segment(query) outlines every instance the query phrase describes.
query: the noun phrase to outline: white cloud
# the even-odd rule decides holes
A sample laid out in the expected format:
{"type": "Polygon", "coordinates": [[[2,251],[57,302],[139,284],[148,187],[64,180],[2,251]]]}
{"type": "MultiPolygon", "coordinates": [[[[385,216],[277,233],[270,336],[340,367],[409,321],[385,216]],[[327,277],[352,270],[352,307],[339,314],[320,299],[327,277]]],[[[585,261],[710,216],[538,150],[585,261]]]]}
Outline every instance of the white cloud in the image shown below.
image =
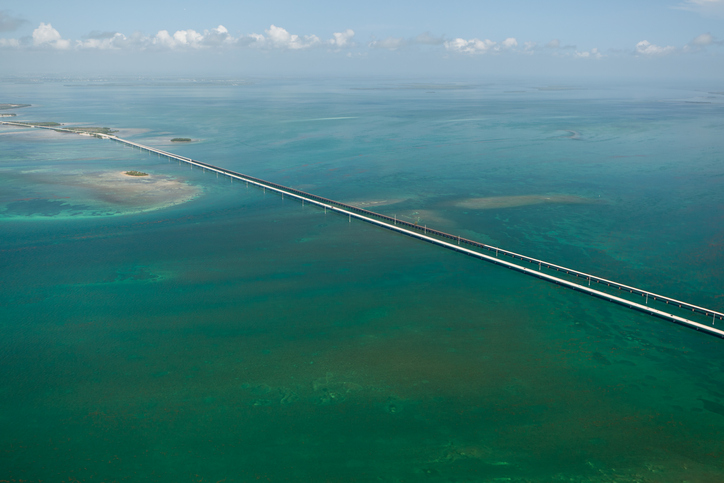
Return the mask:
{"type": "Polygon", "coordinates": [[[166,30],[159,31],[154,37],[143,42],[160,48],[181,49],[199,49],[214,46],[221,46],[233,43],[233,38],[229,35],[228,30],[222,25],[210,30],[204,30],[203,34],[192,29],[182,30],[178,30],[172,35],[166,30]]]}
{"type": "Polygon", "coordinates": [[[341,32],[333,33],[333,38],[323,42],[317,35],[306,35],[302,36],[290,33],[284,28],[271,25],[270,28],[265,30],[265,35],[253,33],[236,39],[231,38],[227,43],[232,43],[238,46],[249,46],[262,49],[303,50],[327,45],[332,47],[336,50],[343,48],[349,48],[355,46],[352,40],[355,34],[352,29],[347,29],[341,32]]]}
{"type": "Polygon", "coordinates": [[[603,57],[603,55],[599,52],[598,48],[594,48],[589,51],[578,51],[573,54],[575,58],[594,59],[599,59],[603,57]]]}
{"type": "Polygon", "coordinates": [[[508,38],[501,42],[501,47],[505,49],[508,49],[513,48],[518,46],[518,41],[514,38],[508,38]]]}
{"type": "Polygon", "coordinates": [[[264,45],[265,39],[263,35],[259,34],[249,34],[239,38],[235,40],[236,45],[243,46],[250,46],[261,47],[264,45]]]}
{"type": "Polygon", "coordinates": [[[265,30],[267,36],[265,44],[269,44],[270,47],[281,49],[298,50],[310,48],[321,44],[321,40],[315,35],[308,35],[301,37],[295,34],[291,34],[283,28],[271,25],[269,29],[265,30]]]}
{"type": "Polygon", "coordinates": [[[647,56],[663,56],[671,54],[675,52],[676,48],[672,46],[668,46],[664,47],[652,44],[646,40],[637,43],[635,50],[636,54],[647,56]]]}
{"type": "Polygon", "coordinates": [[[151,43],[165,47],[172,48],[176,47],[176,43],[174,40],[173,36],[171,36],[167,30],[160,30],[152,40],[151,38],[151,43]]]}
{"type": "Polygon", "coordinates": [[[444,42],[445,48],[449,51],[470,54],[484,54],[490,52],[497,53],[510,50],[514,50],[518,45],[517,39],[511,37],[506,39],[501,42],[496,42],[489,39],[481,40],[476,38],[468,40],[458,38],[444,42]]]}
{"type": "Polygon", "coordinates": [[[122,33],[115,33],[111,36],[105,36],[102,38],[92,38],[82,41],[76,41],[76,47],[83,49],[97,49],[101,50],[120,49],[127,43],[127,39],[122,33]]]}
{"type": "Polygon", "coordinates": [[[41,22],[38,28],[35,29],[32,34],[33,45],[38,46],[49,46],[58,49],[68,49],[71,45],[69,40],[63,39],[59,32],[55,29],[54,29],[50,23],[46,24],[41,22]]]}
{"type": "Polygon", "coordinates": [[[33,41],[35,45],[39,45],[45,43],[53,42],[61,39],[62,38],[60,34],[57,30],[53,28],[51,24],[46,24],[41,22],[38,28],[35,29],[32,34],[33,41]]]}
{"type": "Polygon", "coordinates": [[[198,47],[203,39],[203,35],[191,29],[174,32],[173,38],[177,45],[187,46],[198,47]]]}
{"type": "MultiPolygon", "coordinates": [[[[40,23],[31,36],[18,39],[0,37],[0,48],[10,49],[109,50],[195,51],[209,49],[243,48],[248,47],[269,50],[298,51],[315,48],[325,48],[335,52],[352,49],[359,46],[354,42],[355,32],[351,28],[335,32],[326,41],[315,35],[295,35],[280,27],[272,25],[261,34],[255,33],[233,37],[223,25],[201,32],[191,29],[174,31],[162,30],[150,36],[137,32],[127,36],[119,32],[92,32],[81,40],[67,40],[49,23],[40,23]]],[[[447,52],[474,55],[514,53],[520,55],[539,55],[546,49],[552,56],[588,59],[598,59],[605,56],[596,48],[586,51],[577,51],[574,45],[564,45],[557,37],[542,45],[532,41],[520,42],[513,36],[500,41],[475,38],[470,39],[456,38],[448,40],[425,32],[413,38],[391,37],[369,42],[368,47],[374,49],[396,50],[424,45],[431,46],[423,48],[430,50],[443,46],[447,52]]],[[[644,39],[636,45],[633,54],[640,56],[651,57],[699,52],[724,43],[708,32],[696,37],[681,48],[655,45],[644,39]]],[[[724,3],[724,0],[690,0],[701,3],[724,3]]],[[[612,55],[624,55],[633,51],[629,50],[620,52],[608,51],[612,55]]]]}
{"type": "MultiPolygon", "coordinates": [[[[61,34],[49,24],[41,23],[32,35],[32,46],[39,47],[51,46],[60,49],[68,49],[72,47],[81,50],[113,50],[124,49],[147,50],[197,50],[213,48],[252,47],[267,49],[300,50],[319,46],[328,45],[338,50],[355,46],[353,41],[354,31],[349,29],[333,34],[333,38],[323,42],[315,35],[300,36],[291,34],[283,28],[272,25],[265,31],[265,35],[255,33],[234,38],[223,25],[201,32],[191,29],[176,31],[172,33],[167,30],[161,30],[151,37],[135,31],[130,37],[118,32],[93,32],[84,39],[73,41],[62,39],[61,34]]],[[[0,47],[21,47],[25,46],[22,40],[12,39],[0,39],[0,47]]]]}
{"type": "Polygon", "coordinates": [[[11,38],[10,39],[0,38],[0,47],[19,47],[21,42],[17,39],[11,38]]]}
{"type": "Polygon", "coordinates": [[[693,39],[689,44],[702,47],[715,44],[720,45],[724,43],[724,42],[715,40],[717,39],[709,33],[705,33],[700,35],[693,39]]]}
{"type": "Polygon", "coordinates": [[[333,39],[328,40],[327,43],[336,48],[339,49],[351,47],[355,45],[352,40],[355,34],[355,32],[351,29],[346,29],[345,31],[338,33],[333,33],[333,39]]]}
{"type": "Polygon", "coordinates": [[[223,46],[233,44],[234,40],[222,24],[210,30],[205,30],[203,34],[191,29],[177,31],[172,34],[166,30],[161,30],[152,37],[145,36],[137,31],[129,38],[121,33],[96,33],[90,34],[88,39],[76,42],[76,47],[82,49],[97,49],[102,50],[127,48],[148,49],[198,49],[223,46]]]}
{"type": "Polygon", "coordinates": [[[698,36],[693,39],[687,44],[682,49],[684,53],[694,53],[704,51],[707,47],[715,45],[724,45],[724,41],[717,40],[714,36],[709,33],[705,33],[698,36]]]}
{"type": "Polygon", "coordinates": [[[234,41],[233,37],[229,34],[228,30],[222,25],[219,26],[210,30],[205,30],[204,33],[203,44],[207,46],[231,45],[234,41]]]}
{"type": "Polygon", "coordinates": [[[370,42],[369,47],[389,50],[397,50],[401,48],[406,46],[408,43],[404,38],[388,37],[382,40],[375,40],[370,42]]]}
{"type": "Polygon", "coordinates": [[[461,38],[457,38],[450,41],[446,41],[444,45],[447,50],[454,52],[473,54],[486,53],[497,44],[497,43],[488,39],[482,40],[475,38],[470,40],[466,40],[461,38]]]}

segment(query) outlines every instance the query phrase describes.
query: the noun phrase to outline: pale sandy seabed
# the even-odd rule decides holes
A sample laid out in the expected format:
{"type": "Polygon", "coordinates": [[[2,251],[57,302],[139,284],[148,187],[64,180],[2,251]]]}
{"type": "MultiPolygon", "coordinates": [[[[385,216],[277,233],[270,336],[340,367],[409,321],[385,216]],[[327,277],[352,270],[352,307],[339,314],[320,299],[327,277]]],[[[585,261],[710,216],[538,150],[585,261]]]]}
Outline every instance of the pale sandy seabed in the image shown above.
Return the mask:
{"type": "MultiPolygon", "coordinates": [[[[443,226],[449,228],[452,224],[451,220],[443,216],[436,210],[424,209],[419,209],[415,210],[405,209],[396,212],[394,208],[383,211],[388,216],[396,216],[397,219],[417,224],[421,226],[426,225],[431,227],[436,226],[443,226]]],[[[403,202],[410,201],[410,198],[400,198],[398,199],[371,200],[346,202],[348,204],[360,208],[372,211],[377,207],[395,205],[403,202]]]]}
{"type": "Polygon", "coordinates": [[[449,229],[453,224],[451,220],[440,215],[437,211],[431,210],[420,209],[418,210],[409,210],[403,211],[397,214],[398,219],[409,222],[415,223],[422,226],[428,226],[431,228],[435,228],[444,227],[449,229]]]}
{"type": "Polygon", "coordinates": [[[113,132],[113,135],[121,138],[125,138],[130,137],[136,135],[143,134],[150,131],[150,129],[136,128],[124,128],[110,127],[118,132],[113,132]]]}
{"type": "Polygon", "coordinates": [[[147,208],[159,206],[167,206],[190,200],[198,194],[200,189],[165,175],[129,176],[120,171],[84,174],[76,183],[80,186],[86,188],[92,192],[94,196],[106,202],[123,206],[142,208],[142,212],[147,208]]]}
{"type": "MultiPolygon", "coordinates": [[[[18,136],[18,139],[22,140],[29,139],[49,140],[64,139],[68,139],[68,136],[76,136],[78,135],[67,133],[59,132],[47,129],[28,128],[13,126],[0,126],[4,129],[0,130],[0,135],[7,135],[18,136]]],[[[87,137],[80,137],[80,139],[90,139],[87,137]]]]}
{"type": "Polygon", "coordinates": [[[165,175],[151,175],[139,177],[130,176],[118,171],[92,172],[73,172],[59,173],[54,170],[35,170],[23,173],[28,177],[27,181],[41,187],[39,196],[6,200],[0,206],[0,217],[17,219],[22,218],[73,218],[93,216],[108,216],[129,214],[157,210],[192,200],[201,193],[201,189],[185,182],[165,175]]]}
{"type": "Polygon", "coordinates": [[[365,209],[377,206],[382,206],[395,204],[400,203],[408,200],[404,199],[391,199],[389,200],[375,200],[359,201],[355,201],[347,202],[347,204],[351,205],[356,207],[365,209]]]}
{"type": "MultiPolygon", "coordinates": [[[[0,131],[0,135],[8,135],[19,134],[23,132],[23,131],[19,129],[17,130],[3,130],[1,133],[0,131]]],[[[9,127],[7,126],[2,126],[6,129],[9,127]]]]}
{"type": "Polygon", "coordinates": [[[587,204],[599,202],[598,200],[572,195],[550,194],[552,195],[528,195],[510,196],[492,197],[470,198],[465,199],[454,202],[454,206],[463,208],[484,210],[489,209],[495,209],[515,207],[542,204],[587,204]]]}

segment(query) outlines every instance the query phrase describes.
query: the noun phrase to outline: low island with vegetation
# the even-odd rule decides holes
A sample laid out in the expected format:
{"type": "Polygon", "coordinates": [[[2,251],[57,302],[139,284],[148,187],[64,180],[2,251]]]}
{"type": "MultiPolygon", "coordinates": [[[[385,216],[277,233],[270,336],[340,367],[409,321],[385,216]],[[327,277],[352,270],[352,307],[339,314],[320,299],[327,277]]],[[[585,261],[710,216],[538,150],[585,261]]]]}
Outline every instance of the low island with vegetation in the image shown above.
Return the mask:
{"type": "MultiPolygon", "coordinates": [[[[106,127],[84,127],[66,126],[61,129],[57,129],[58,132],[72,132],[80,134],[94,135],[97,134],[110,135],[119,131],[106,127]]],[[[42,122],[30,121],[17,121],[12,124],[33,127],[40,127],[57,128],[65,125],[61,123],[44,121],[42,122]]],[[[15,116],[15,113],[10,115],[15,116]]]]}
{"type": "Polygon", "coordinates": [[[125,175],[138,177],[147,176],[148,176],[148,173],[140,172],[142,171],[130,170],[132,171],[128,171],[124,172],[125,175]]]}
{"type": "Polygon", "coordinates": [[[83,133],[96,134],[104,134],[108,135],[119,131],[106,127],[70,127],[66,128],[75,132],[83,133]]]}
{"type": "Polygon", "coordinates": [[[190,142],[193,140],[190,138],[175,138],[171,139],[171,142],[190,142]]]}
{"type": "Polygon", "coordinates": [[[21,121],[17,123],[20,124],[24,124],[30,126],[51,127],[55,127],[62,126],[62,124],[61,123],[53,122],[39,122],[25,121],[21,121]]]}
{"type": "MultiPolygon", "coordinates": [[[[40,127],[53,129],[58,132],[65,133],[71,132],[73,133],[103,138],[104,136],[108,136],[119,131],[106,127],[85,127],[65,126],[61,123],[44,121],[42,122],[30,121],[14,121],[9,124],[18,126],[31,127],[40,127]]],[[[0,117],[7,117],[16,116],[16,113],[0,113],[0,117]]]]}
{"type": "Polygon", "coordinates": [[[0,103],[0,110],[16,109],[20,108],[29,107],[32,105],[28,104],[20,104],[4,103],[0,103]]]}

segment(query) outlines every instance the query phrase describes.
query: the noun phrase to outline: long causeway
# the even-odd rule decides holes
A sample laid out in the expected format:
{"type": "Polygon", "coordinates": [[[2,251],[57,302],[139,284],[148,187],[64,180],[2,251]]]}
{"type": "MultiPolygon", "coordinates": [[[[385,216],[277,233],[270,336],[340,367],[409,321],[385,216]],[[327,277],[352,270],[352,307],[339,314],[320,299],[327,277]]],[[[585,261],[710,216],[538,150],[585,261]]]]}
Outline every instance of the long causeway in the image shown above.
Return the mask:
{"type": "MultiPolygon", "coordinates": [[[[134,148],[181,162],[228,177],[232,183],[235,179],[300,201],[346,216],[350,222],[353,218],[511,269],[563,286],[691,328],[719,337],[724,339],[724,331],[715,327],[717,321],[724,321],[724,313],[699,306],[555,264],[408,222],[274,183],[110,135],[100,134],[90,134],[96,137],[115,141],[134,148]],[[686,312],[691,312],[707,323],[698,322],[682,316],[686,312]],[[614,295],[603,290],[614,291],[614,295]]],[[[56,127],[36,126],[15,122],[2,122],[2,124],[23,127],[32,127],[79,134],[78,131],[56,127]]]]}

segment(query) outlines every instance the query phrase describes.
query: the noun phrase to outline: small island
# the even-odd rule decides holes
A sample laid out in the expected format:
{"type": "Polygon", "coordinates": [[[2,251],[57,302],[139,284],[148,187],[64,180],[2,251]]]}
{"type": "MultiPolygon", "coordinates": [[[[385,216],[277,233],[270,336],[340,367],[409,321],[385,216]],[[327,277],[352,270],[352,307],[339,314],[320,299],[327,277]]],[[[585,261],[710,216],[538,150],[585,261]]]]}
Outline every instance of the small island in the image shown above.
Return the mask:
{"type": "Polygon", "coordinates": [[[72,131],[80,133],[99,134],[103,134],[110,135],[119,131],[106,127],[70,127],[67,129],[72,131]]]}
{"type": "Polygon", "coordinates": [[[62,126],[62,124],[57,122],[39,122],[24,121],[17,123],[20,124],[25,124],[30,126],[47,127],[55,127],[62,126]]]}
{"type": "Polygon", "coordinates": [[[134,170],[129,171],[123,173],[126,175],[131,176],[141,177],[144,176],[148,176],[148,173],[146,173],[134,170]]]}
{"type": "Polygon", "coordinates": [[[170,140],[172,141],[170,142],[190,142],[193,140],[189,138],[174,138],[170,140]]]}
{"type": "MultiPolygon", "coordinates": [[[[60,127],[65,125],[57,122],[16,121],[9,124],[19,126],[34,127],[49,128],[62,133],[74,133],[89,136],[93,136],[101,138],[105,136],[109,136],[119,131],[106,127],[60,127]]],[[[17,115],[14,113],[0,113],[0,117],[13,117],[17,115]]]]}
{"type": "Polygon", "coordinates": [[[28,107],[32,106],[29,104],[18,104],[4,103],[0,103],[0,110],[15,109],[27,107],[28,107]]]}

